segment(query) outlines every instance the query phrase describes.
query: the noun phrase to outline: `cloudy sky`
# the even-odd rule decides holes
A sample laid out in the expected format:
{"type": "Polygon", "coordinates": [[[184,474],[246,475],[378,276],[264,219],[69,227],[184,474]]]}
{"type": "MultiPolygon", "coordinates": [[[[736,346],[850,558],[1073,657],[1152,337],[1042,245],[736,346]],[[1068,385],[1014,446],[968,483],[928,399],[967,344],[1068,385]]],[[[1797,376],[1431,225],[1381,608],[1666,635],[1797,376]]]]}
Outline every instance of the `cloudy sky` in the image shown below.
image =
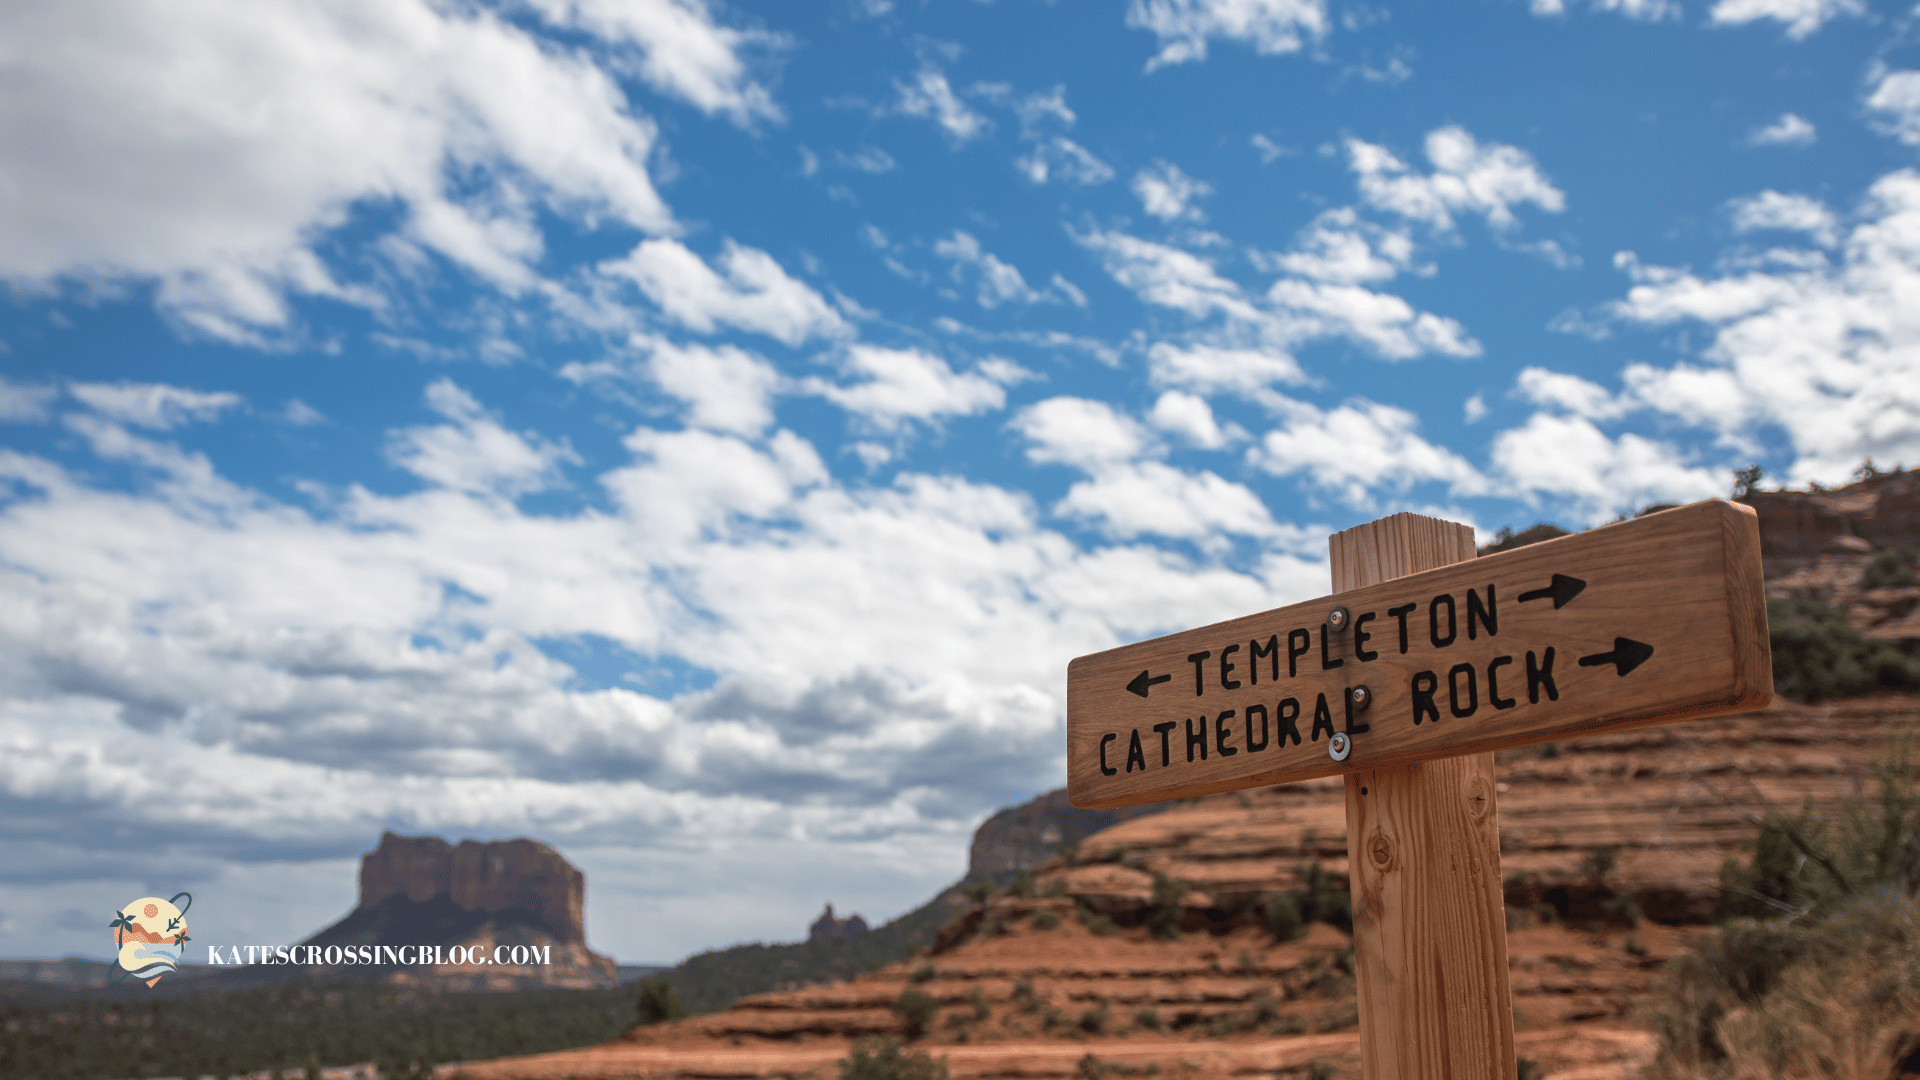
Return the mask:
{"type": "Polygon", "coordinates": [[[814,4],[685,0],[25,0],[0,7],[0,954],[106,956],[111,910],[137,895],[192,890],[195,937],[210,943],[290,942],[351,908],[357,859],[383,831],[549,841],[587,871],[590,942],[625,961],[665,961],[746,939],[793,940],[826,900],[885,920],[961,874],[969,832],[989,811],[1063,784],[1064,669],[1074,655],[1326,593],[1326,533],[1409,508],[1496,529],[1600,523],[1653,502],[1723,496],[1740,465],[1795,485],[1842,482],[1863,459],[1920,464],[1920,56],[1910,9],[1866,0],[1128,0],[835,0],[814,4]]]}

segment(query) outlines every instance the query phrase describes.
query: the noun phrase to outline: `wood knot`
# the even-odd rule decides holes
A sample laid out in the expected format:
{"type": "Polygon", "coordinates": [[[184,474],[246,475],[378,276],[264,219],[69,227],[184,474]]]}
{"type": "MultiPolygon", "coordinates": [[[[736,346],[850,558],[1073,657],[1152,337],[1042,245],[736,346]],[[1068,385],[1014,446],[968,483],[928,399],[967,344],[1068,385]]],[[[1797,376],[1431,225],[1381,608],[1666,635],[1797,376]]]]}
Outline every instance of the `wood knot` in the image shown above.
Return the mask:
{"type": "Polygon", "coordinates": [[[1393,853],[1391,842],[1383,833],[1375,832],[1372,837],[1369,846],[1370,854],[1373,862],[1378,869],[1384,870],[1388,868],[1392,860],[1393,853]]]}
{"type": "Polygon", "coordinates": [[[1492,812],[1495,805],[1491,787],[1485,777],[1475,776],[1469,782],[1466,793],[1467,806],[1471,816],[1475,822],[1485,821],[1492,812]]]}

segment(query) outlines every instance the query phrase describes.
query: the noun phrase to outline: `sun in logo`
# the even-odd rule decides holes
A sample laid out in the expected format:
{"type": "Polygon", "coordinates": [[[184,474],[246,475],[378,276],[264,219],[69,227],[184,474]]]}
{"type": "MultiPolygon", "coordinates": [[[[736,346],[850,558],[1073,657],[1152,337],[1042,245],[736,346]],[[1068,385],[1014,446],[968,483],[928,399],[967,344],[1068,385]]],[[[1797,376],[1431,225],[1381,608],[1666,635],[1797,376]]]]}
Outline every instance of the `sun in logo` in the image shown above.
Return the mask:
{"type": "Polygon", "coordinates": [[[123,906],[110,926],[114,933],[117,956],[109,971],[109,982],[118,982],[130,977],[144,981],[151,987],[165,974],[175,970],[189,940],[185,914],[192,901],[190,893],[180,892],[169,900],[145,896],[123,906]]]}

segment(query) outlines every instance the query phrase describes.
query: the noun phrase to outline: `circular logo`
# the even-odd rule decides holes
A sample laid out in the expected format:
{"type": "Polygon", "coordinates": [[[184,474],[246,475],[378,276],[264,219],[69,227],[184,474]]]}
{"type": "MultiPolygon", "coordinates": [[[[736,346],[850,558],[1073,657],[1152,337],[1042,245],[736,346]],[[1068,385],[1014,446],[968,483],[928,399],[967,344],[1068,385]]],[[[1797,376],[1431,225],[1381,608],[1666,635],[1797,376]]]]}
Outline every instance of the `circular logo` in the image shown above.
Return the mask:
{"type": "Polygon", "coordinates": [[[118,982],[130,977],[144,981],[151,987],[166,973],[175,971],[189,939],[185,914],[192,901],[190,893],[182,892],[167,900],[156,897],[139,898],[123,906],[110,926],[118,953],[109,973],[109,982],[118,982]]]}

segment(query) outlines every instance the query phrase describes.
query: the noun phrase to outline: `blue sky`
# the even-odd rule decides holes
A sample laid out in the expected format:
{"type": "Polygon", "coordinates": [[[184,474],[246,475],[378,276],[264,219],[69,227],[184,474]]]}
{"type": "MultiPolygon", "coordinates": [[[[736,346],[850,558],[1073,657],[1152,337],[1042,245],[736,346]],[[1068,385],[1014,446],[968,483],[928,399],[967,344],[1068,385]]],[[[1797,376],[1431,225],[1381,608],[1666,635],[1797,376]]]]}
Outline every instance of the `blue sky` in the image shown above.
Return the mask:
{"type": "Polygon", "coordinates": [[[626,961],[664,961],[742,940],[795,938],[824,901],[885,920],[962,873],[970,831],[986,813],[1063,783],[1064,668],[1074,655],[1326,593],[1326,533],[1405,509],[1498,528],[1601,523],[1650,504],[1725,495],[1732,469],[1758,462],[1779,482],[1841,484],[1862,461],[1920,463],[1920,60],[1909,9],[1854,0],[1532,0],[1350,5],[1333,0],[952,0],[704,5],[697,0],[70,2],[0,10],[0,596],[0,955],[106,954],[105,913],[132,895],[195,893],[196,938],[237,944],[293,941],[351,907],[356,861],[382,831],[548,841],[587,870],[590,942],[626,961]]]}

